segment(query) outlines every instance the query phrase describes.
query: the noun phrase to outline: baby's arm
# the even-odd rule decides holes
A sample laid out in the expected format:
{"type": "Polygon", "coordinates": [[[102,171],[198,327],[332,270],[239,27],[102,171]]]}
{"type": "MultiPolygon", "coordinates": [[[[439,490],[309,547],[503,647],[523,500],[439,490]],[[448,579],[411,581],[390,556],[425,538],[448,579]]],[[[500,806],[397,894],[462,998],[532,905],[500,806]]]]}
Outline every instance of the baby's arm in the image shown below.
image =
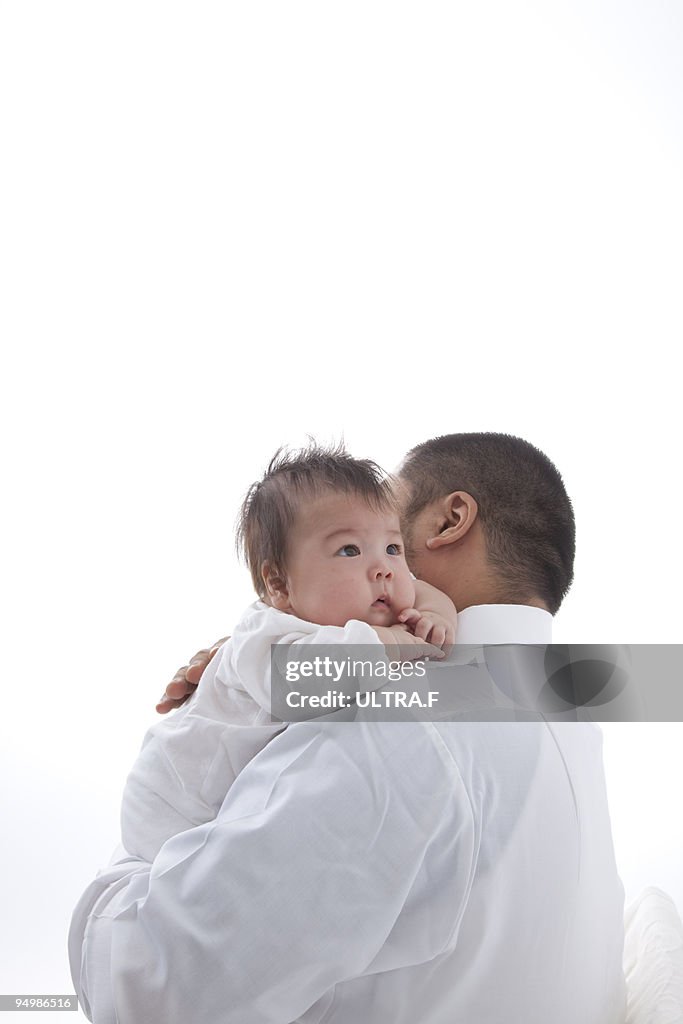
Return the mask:
{"type": "Polygon", "coordinates": [[[400,622],[408,625],[416,637],[440,647],[449,646],[454,642],[457,619],[456,609],[450,598],[444,593],[424,581],[415,580],[415,607],[402,610],[398,617],[400,622]]]}

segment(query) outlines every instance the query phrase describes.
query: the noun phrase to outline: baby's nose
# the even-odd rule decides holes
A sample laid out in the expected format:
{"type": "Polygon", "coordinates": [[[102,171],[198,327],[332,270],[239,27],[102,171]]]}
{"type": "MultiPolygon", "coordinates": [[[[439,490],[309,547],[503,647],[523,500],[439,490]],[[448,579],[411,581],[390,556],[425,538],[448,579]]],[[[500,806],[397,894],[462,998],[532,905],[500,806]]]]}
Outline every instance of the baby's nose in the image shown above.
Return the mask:
{"type": "Polygon", "coordinates": [[[390,579],[393,577],[393,573],[389,565],[381,565],[376,568],[375,575],[375,579],[378,580],[383,578],[386,579],[390,579]]]}

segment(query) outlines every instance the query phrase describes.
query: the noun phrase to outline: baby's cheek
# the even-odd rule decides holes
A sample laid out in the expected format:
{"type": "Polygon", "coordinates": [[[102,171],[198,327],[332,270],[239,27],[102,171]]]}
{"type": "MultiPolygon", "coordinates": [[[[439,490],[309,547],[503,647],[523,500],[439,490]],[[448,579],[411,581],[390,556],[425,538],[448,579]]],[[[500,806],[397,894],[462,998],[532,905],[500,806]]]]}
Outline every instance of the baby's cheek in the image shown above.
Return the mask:
{"type": "Polygon", "coordinates": [[[334,621],[330,620],[330,624],[345,625],[348,620],[358,618],[365,614],[367,610],[365,602],[359,600],[359,588],[356,580],[340,580],[333,590],[327,594],[326,607],[328,612],[334,617],[334,621]]]}
{"type": "Polygon", "coordinates": [[[402,581],[402,585],[399,589],[398,598],[399,598],[398,602],[402,608],[407,608],[414,607],[416,598],[414,582],[408,574],[402,581]]]}

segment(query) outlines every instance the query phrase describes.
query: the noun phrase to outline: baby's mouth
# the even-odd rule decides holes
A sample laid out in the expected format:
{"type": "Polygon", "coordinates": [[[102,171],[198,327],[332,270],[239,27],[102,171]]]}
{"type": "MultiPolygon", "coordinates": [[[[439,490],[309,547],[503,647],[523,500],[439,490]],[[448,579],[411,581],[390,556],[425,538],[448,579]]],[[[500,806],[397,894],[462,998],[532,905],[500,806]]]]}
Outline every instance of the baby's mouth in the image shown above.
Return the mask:
{"type": "Polygon", "coordinates": [[[380,608],[389,609],[390,605],[389,599],[387,595],[382,595],[373,602],[372,607],[376,608],[380,608]]]}

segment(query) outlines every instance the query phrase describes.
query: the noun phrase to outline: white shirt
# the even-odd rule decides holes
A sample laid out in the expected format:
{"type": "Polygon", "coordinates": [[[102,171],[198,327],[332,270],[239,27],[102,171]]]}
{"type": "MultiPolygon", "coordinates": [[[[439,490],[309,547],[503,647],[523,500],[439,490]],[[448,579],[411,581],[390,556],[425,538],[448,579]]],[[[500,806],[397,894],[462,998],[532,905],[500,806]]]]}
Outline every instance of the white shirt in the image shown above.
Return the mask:
{"type": "Polygon", "coordinates": [[[456,643],[460,645],[505,644],[550,644],[552,640],[552,615],[544,609],[523,605],[479,605],[463,609],[458,615],[456,643]]]}
{"type": "MultiPolygon", "coordinates": [[[[168,840],[153,863],[125,857],[104,870],[85,892],[74,913],[70,935],[71,973],[84,1010],[96,1024],[158,1021],[215,1024],[552,1024],[624,1024],[623,891],[615,867],[601,756],[601,734],[594,725],[526,722],[340,723],[310,721],[290,726],[249,763],[231,788],[215,819],[168,840]]],[[[480,642],[508,642],[506,605],[463,611],[481,627],[480,642]]],[[[528,616],[528,642],[546,643],[547,637],[535,633],[528,616]]]]}
{"type": "Polygon", "coordinates": [[[129,854],[152,862],[166,840],[184,830],[215,819],[228,790],[242,770],[270,740],[285,728],[285,724],[271,716],[271,644],[374,645],[385,651],[374,628],[359,620],[350,620],[344,627],[320,626],[256,601],[244,612],[231,637],[210,662],[195,693],[180,709],[148,730],[139,755],[127,779],[121,810],[122,844],[129,854]]]}

